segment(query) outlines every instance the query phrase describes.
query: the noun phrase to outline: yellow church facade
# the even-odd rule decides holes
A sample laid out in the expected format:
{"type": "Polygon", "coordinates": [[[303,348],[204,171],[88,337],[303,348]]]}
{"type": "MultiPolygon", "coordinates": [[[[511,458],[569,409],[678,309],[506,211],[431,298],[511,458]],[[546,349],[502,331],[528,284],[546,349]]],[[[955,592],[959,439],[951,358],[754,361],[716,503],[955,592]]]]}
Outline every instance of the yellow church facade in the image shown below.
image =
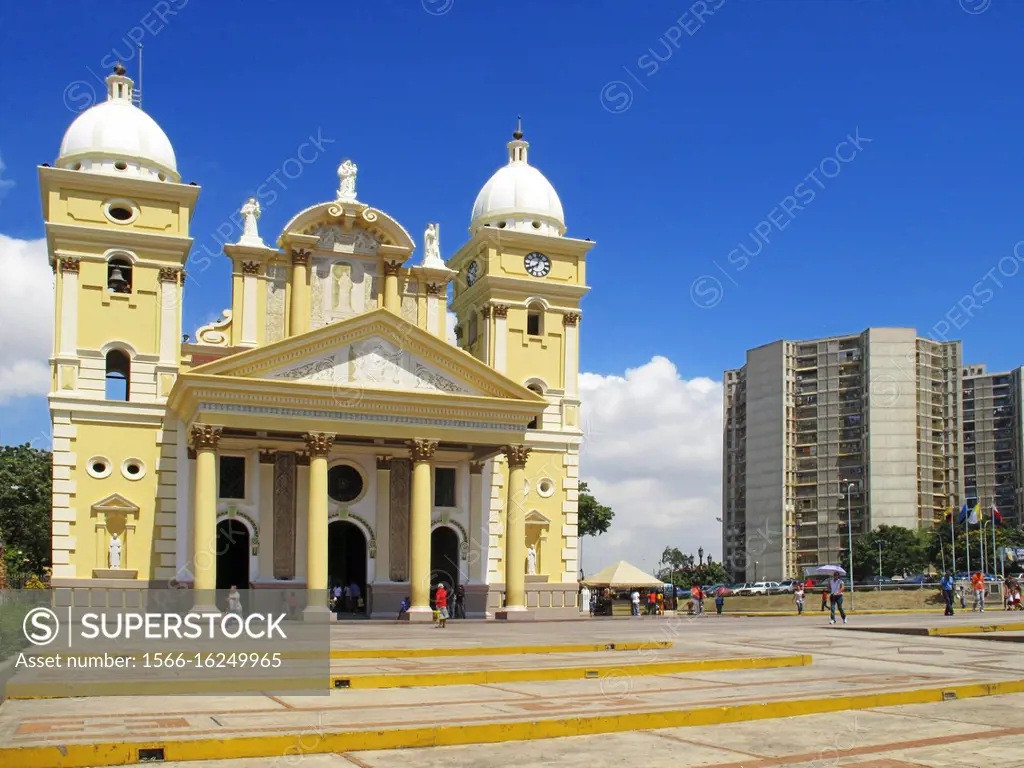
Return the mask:
{"type": "Polygon", "coordinates": [[[387,213],[357,197],[357,166],[346,159],[338,169],[339,187],[330,197],[293,215],[272,247],[259,234],[260,205],[254,198],[242,206],[243,234],[223,251],[232,266],[230,305],[220,320],[184,336],[181,311],[199,186],[181,183],[171,142],[155,122],[132,103],[132,82],[120,67],[107,79],[108,100],[82,113],[67,131],[55,166],[38,169],[56,295],[50,407],[53,424],[53,586],[74,592],[75,604],[132,605],[145,590],[169,585],[195,588],[197,607],[208,607],[213,589],[308,589],[312,608],[323,610],[329,589],[351,588],[351,610],[376,617],[396,616],[402,598],[410,598],[410,620],[429,618],[432,589],[438,583],[464,588],[468,615],[513,618],[578,612],[578,455],[582,438],[578,384],[580,301],[586,293],[585,260],[593,242],[566,237],[562,205],[552,185],[526,158],[529,146],[518,129],[508,144],[508,159],[476,196],[467,241],[444,262],[436,224],[427,225],[421,255],[408,231],[387,213]],[[448,309],[456,315],[455,344],[448,339],[448,309]]]}

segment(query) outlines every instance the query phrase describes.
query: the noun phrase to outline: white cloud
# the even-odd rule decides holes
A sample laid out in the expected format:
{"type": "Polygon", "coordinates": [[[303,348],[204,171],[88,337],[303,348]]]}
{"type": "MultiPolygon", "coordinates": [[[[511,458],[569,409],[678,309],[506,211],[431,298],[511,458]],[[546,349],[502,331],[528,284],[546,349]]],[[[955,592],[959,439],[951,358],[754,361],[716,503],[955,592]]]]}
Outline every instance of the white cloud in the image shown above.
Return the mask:
{"type": "Polygon", "coordinates": [[[33,395],[45,395],[50,389],[50,369],[47,361],[52,352],[53,314],[53,276],[48,264],[46,242],[42,239],[29,241],[0,236],[0,271],[3,275],[0,285],[0,405],[14,398],[33,395]]]}
{"type": "Polygon", "coordinates": [[[722,383],[706,378],[683,379],[672,362],[657,355],[641,367],[627,370],[624,377],[582,373],[580,379],[585,441],[581,454],[581,476],[599,502],[613,508],[615,516],[607,534],[583,539],[584,568],[588,575],[622,558],[648,571],[655,568],[665,546],[673,546],[695,555],[699,546],[721,562],[721,528],[714,518],[721,515],[722,383]]]}

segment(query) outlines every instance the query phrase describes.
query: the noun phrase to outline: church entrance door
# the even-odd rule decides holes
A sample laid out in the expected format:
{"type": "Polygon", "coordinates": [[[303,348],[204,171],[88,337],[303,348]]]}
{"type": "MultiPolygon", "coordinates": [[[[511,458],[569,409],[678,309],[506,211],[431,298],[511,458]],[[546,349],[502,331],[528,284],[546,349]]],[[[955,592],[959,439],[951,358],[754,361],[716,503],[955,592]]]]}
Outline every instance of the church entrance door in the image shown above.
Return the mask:
{"type": "Polygon", "coordinates": [[[241,521],[234,519],[221,520],[217,525],[216,586],[216,590],[229,590],[233,585],[240,589],[248,589],[250,580],[249,563],[250,538],[248,529],[241,521]]]}
{"type": "Polygon", "coordinates": [[[431,592],[441,582],[445,583],[447,591],[451,594],[460,583],[459,558],[459,545],[458,536],[452,528],[447,526],[441,526],[433,530],[431,537],[431,592]]]}
{"type": "Polygon", "coordinates": [[[342,598],[335,608],[338,613],[364,613],[367,594],[366,576],[367,572],[367,545],[365,536],[359,527],[349,521],[337,520],[330,523],[328,531],[328,581],[332,596],[336,586],[342,588],[342,598]],[[351,587],[355,583],[357,591],[353,596],[351,587]],[[349,587],[347,598],[345,587],[349,587]]]}

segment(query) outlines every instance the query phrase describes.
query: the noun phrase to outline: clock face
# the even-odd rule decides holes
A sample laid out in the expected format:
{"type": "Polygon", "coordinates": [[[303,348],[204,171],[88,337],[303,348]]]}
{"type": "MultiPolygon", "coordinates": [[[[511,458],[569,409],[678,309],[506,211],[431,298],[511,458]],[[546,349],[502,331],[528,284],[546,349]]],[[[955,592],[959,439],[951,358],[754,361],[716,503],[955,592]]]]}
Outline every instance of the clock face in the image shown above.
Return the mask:
{"type": "Polygon", "coordinates": [[[466,277],[467,286],[472,286],[476,282],[478,275],[478,264],[474,261],[469,266],[467,270],[466,277]]]}
{"type": "Polygon", "coordinates": [[[531,252],[525,256],[524,263],[525,269],[531,276],[538,277],[544,277],[549,273],[551,264],[549,258],[545,255],[539,252],[531,252]]]}

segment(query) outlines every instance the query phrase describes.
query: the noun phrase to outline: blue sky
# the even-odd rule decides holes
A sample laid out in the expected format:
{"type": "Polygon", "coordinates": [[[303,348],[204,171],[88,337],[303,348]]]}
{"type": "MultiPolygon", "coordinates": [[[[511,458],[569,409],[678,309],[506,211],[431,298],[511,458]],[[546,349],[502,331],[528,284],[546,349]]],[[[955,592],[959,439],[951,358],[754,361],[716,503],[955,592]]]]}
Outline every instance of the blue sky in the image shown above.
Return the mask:
{"type": "MultiPolygon", "coordinates": [[[[1024,237],[1019,40],[1024,29],[1024,4],[1003,0],[856,2],[852,0],[707,0],[710,16],[684,2],[411,0],[364,3],[265,3],[170,0],[164,4],[39,1],[4,5],[0,22],[0,155],[4,162],[0,234],[28,240],[43,235],[35,165],[54,160],[63,132],[118,52],[133,57],[133,33],[145,43],[145,105],[175,145],[182,178],[203,187],[193,225],[197,249],[217,249],[213,232],[308,139],[318,134],[334,142],[265,208],[260,231],[270,241],[294,212],[334,195],[338,160],[349,155],[360,165],[359,197],[393,215],[418,239],[427,221],[440,222],[445,257],[462,244],[477,189],[503,162],[516,113],[522,113],[532,161],[552,180],[564,203],[570,236],[594,238],[582,335],[582,369],[615,375],[663,354],[688,380],[742,364],[745,349],[774,340],[856,332],[870,325],[916,326],[925,335],[950,312],[959,319],[946,334],[965,342],[965,359],[1004,369],[1024,363],[1018,312],[1024,288],[1012,250],[1024,237]],[[781,226],[743,270],[728,257],[773,212],[781,226]],[[815,198],[785,221],[777,207],[816,168],[831,175],[814,188],[815,198]],[[965,316],[955,305],[1006,256],[991,298],[965,316]],[[849,163],[831,162],[841,141],[858,131],[864,141],[849,163]]],[[[228,263],[220,259],[188,286],[185,332],[209,320],[229,303],[228,263]]],[[[0,408],[3,443],[33,438],[48,422],[42,398],[19,398],[0,408]]]]}

